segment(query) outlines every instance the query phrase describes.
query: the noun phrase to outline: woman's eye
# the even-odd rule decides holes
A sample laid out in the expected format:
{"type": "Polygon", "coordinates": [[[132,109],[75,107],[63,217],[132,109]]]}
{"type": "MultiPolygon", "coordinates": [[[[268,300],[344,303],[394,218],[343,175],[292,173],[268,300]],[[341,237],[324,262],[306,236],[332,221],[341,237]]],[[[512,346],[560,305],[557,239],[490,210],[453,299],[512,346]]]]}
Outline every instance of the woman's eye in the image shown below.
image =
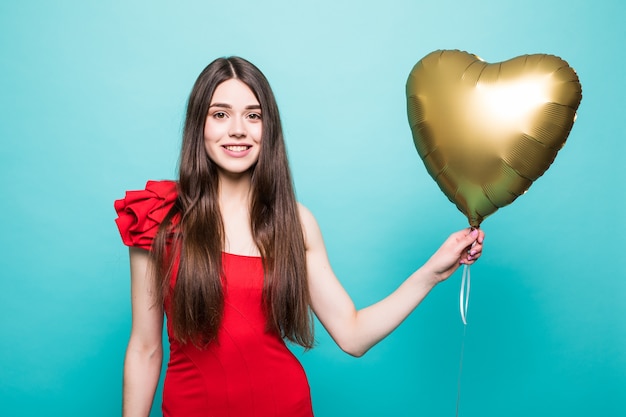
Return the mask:
{"type": "Polygon", "coordinates": [[[223,112],[215,112],[213,115],[213,117],[217,119],[221,119],[226,118],[226,114],[223,112]]]}
{"type": "Polygon", "coordinates": [[[261,115],[257,113],[252,113],[248,115],[249,118],[255,120],[261,120],[261,115]]]}

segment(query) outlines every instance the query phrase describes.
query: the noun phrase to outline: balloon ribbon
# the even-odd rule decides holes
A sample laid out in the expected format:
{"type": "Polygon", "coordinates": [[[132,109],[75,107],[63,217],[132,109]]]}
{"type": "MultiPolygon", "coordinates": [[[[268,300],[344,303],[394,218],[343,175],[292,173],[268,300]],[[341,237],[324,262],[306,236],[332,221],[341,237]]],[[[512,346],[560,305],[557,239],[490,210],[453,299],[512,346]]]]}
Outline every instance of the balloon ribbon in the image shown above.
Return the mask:
{"type": "Polygon", "coordinates": [[[470,291],[470,283],[471,279],[470,274],[470,265],[465,264],[463,269],[459,301],[460,305],[460,312],[462,320],[464,325],[467,325],[467,315],[469,299],[470,291]]]}
{"type": "Polygon", "coordinates": [[[461,379],[463,364],[464,345],[465,343],[466,330],[467,326],[465,325],[464,324],[464,328],[462,340],[460,357],[459,370],[457,385],[457,392],[456,413],[456,417],[460,416],[459,415],[460,400],[461,388],[461,379]]]}
{"type": "Polygon", "coordinates": [[[457,386],[457,394],[456,417],[459,417],[460,396],[461,390],[461,379],[463,364],[463,360],[464,348],[467,325],[467,315],[469,299],[471,278],[470,273],[470,265],[465,264],[463,269],[462,276],[460,294],[459,299],[461,316],[464,326],[460,357],[458,381],[457,386]]]}

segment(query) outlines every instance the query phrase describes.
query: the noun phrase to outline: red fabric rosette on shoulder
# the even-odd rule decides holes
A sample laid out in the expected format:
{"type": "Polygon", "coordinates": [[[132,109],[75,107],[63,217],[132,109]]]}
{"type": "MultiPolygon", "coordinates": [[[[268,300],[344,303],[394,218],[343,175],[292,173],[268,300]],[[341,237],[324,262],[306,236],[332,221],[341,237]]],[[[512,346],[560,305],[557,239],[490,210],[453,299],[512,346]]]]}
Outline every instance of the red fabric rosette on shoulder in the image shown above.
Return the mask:
{"type": "Polygon", "coordinates": [[[150,250],[159,226],[177,199],[177,187],[176,182],[168,180],[163,181],[148,181],[144,190],[127,191],[124,198],[114,202],[114,207],[118,216],[115,221],[118,227],[124,245],[150,250]]]}

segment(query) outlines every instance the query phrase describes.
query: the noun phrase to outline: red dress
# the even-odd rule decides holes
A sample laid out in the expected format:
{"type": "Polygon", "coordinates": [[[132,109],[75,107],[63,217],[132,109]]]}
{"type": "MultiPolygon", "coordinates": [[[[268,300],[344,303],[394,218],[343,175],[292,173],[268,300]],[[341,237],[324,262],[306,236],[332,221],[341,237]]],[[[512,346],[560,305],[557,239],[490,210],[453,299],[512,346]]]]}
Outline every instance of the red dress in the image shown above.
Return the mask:
{"type": "MultiPolygon", "coordinates": [[[[261,258],[222,253],[225,287],[225,305],[222,325],[219,330],[217,341],[212,343],[204,350],[197,349],[191,344],[182,344],[174,339],[169,320],[167,326],[170,345],[170,357],[164,382],[162,408],[164,417],[283,417],[313,417],[309,386],[303,368],[278,334],[266,331],[266,318],[262,308],[261,297],[263,282],[263,270],[261,258]]],[[[127,192],[125,198],[114,203],[118,216],[116,222],[125,245],[149,249],[160,223],[176,199],[176,183],[171,181],[148,181],[145,190],[127,192]]],[[[167,316],[170,307],[166,301],[165,310],[167,316]]]]}

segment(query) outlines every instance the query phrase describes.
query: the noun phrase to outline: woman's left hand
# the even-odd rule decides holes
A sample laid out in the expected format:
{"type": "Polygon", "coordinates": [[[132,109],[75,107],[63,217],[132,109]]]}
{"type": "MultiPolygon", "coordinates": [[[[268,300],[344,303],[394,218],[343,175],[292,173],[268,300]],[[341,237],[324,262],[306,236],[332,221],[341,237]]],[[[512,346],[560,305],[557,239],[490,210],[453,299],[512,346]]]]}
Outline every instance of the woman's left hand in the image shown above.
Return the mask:
{"type": "Polygon", "coordinates": [[[471,265],[481,256],[483,248],[484,236],[484,232],[480,229],[473,229],[467,228],[451,234],[448,238],[426,263],[424,266],[430,272],[437,282],[443,281],[453,274],[461,264],[471,265]]]}

